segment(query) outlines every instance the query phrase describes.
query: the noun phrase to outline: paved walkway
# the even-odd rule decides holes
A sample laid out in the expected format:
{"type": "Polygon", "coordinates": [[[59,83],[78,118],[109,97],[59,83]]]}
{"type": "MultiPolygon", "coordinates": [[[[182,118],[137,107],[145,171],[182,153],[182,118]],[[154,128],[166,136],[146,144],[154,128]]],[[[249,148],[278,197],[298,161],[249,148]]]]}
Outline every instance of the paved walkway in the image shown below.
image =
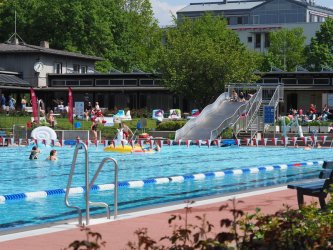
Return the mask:
{"type": "MultiPolygon", "coordinates": [[[[170,235],[171,229],[168,224],[168,220],[172,214],[184,214],[184,209],[143,216],[130,219],[124,219],[111,222],[88,226],[94,231],[101,233],[106,243],[105,249],[110,249],[114,250],[129,249],[125,247],[129,240],[134,241],[136,240],[134,233],[138,228],[148,228],[148,235],[154,239],[157,240],[166,235],[170,235]]],[[[85,238],[83,233],[77,228],[64,231],[33,236],[12,240],[7,240],[0,237],[0,250],[10,249],[29,250],[59,250],[65,248],[73,241],[78,239],[81,240],[85,238]]],[[[264,213],[273,213],[284,207],[283,204],[288,204],[293,208],[297,208],[296,190],[287,190],[284,188],[279,188],[283,191],[275,191],[264,194],[257,194],[237,199],[244,201],[236,206],[246,212],[253,212],[257,207],[261,208],[264,213]]],[[[219,229],[219,220],[231,215],[226,211],[218,211],[221,205],[231,202],[225,201],[206,205],[193,207],[189,217],[189,223],[196,222],[195,216],[206,214],[208,220],[215,225],[215,230],[219,229]]],[[[308,203],[312,199],[306,199],[308,203]]]]}

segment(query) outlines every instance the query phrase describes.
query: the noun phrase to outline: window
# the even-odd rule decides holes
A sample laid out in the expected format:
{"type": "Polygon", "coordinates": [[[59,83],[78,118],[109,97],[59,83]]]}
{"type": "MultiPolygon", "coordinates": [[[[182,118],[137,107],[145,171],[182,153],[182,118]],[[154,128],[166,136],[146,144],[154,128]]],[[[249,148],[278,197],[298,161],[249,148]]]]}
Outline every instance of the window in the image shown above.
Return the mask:
{"type": "Polygon", "coordinates": [[[237,24],[243,24],[243,17],[237,17],[237,24]]]}
{"type": "Polygon", "coordinates": [[[54,69],[54,73],[58,74],[62,74],[62,64],[60,63],[55,63],[54,69]]]}
{"type": "Polygon", "coordinates": [[[87,72],[87,66],[83,65],[81,65],[81,72],[79,73],[86,74],[87,72]]]}
{"type": "Polygon", "coordinates": [[[80,71],[80,65],[78,64],[73,64],[73,73],[79,73],[80,71]]]}
{"type": "Polygon", "coordinates": [[[265,33],[265,48],[268,48],[270,45],[269,33],[265,33]]]}
{"type": "Polygon", "coordinates": [[[149,85],[153,85],[154,83],[155,82],[151,79],[141,79],[140,81],[140,85],[145,85],[145,86],[149,85]]]}
{"type": "Polygon", "coordinates": [[[128,80],[124,80],[124,85],[131,86],[136,86],[137,84],[137,80],[129,79],[128,80]]]}
{"type": "Polygon", "coordinates": [[[79,85],[79,81],[77,80],[67,80],[66,82],[66,86],[78,86],[79,85]]]}
{"type": "Polygon", "coordinates": [[[252,43],[253,38],[252,37],[251,35],[250,37],[248,37],[247,41],[248,39],[248,43],[252,43]]]}
{"type": "Polygon", "coordinates": [[[253,24],[259,24],[259,17],[260,16],[257,15],[253,16],[253,24]]]}
{"type": "Polygon", "coordinates": [[[330,79],[328,78],[315,78],[314,80],[314,84],[317,85],[329,85],[330,83],[330,79]]]}
{"type": "Polygon", "coordinates": [[[123,84],[123,80],[119,79],[111,79],[110,81],[110,85],[117,86],[122,86],[123,84]]]}
{"type": "Polygon", "coordinates": [[[255,48],[261,48],[261,34],[259,33],[258,32],[255,36],[256,40],[255,41],[255,48]]]}
{"type": "Polygon", "coordinates": [[[96,86],[104,86],[109,85],[109,80],[105,79],[96,79],[96,86]]]}
{"type": "Polygon", "coordinates": [[[228,17],[226,18],[227,24],[228,25],[230,25],[230,18],[228,17]]]}
{"type": "Polygon", "coordinates": [[[294,78],[284,78],[280,80],[286,85],[296,85],[297,84],[297,80],[294,78]]]}
{"type": "Polygon", "coordinates": [[[80,86],[92,86],[93,85],[93,81],[91,80],[80,80],[80,86]]]}
{"type": "Polygon", "coordinates": [[[65,86],[65,81],[63,80],[52,80],[51,83],[52,86],[65,86]]]}

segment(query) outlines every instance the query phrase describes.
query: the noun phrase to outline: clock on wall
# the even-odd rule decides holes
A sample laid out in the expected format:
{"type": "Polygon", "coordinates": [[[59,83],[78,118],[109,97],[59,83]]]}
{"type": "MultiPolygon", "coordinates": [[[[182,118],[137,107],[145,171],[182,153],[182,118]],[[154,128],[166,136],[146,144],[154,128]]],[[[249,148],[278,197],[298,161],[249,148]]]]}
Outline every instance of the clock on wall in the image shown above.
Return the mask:
{"type": "Polygon", "coordinates": [[[37,62],[34,64],[34,68],[35,72],[36,72],[40,73],[43,69],[44,68],[44,64],[41,62],[37,62]]]}

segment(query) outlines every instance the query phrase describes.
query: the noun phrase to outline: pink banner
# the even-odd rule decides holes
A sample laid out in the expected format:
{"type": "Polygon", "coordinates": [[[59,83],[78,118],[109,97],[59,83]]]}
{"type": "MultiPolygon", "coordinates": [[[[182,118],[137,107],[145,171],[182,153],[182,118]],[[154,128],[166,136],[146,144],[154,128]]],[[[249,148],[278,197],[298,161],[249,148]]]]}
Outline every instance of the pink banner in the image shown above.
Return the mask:
{"type": "Polygon", "coordinates": [[[37,98],[34,91],[32,87],[30,89],[30,96],[32,108],[32,112],[34,120],[34,122],[38,124],[39,123],[38,116],[38,109],[37,98]]]}
{"type": "Polygon", "coordinates": [[[68,93],[68,119],[71,124],[73,124],[73,99],[72,90],[69,86],[68,93]]]}

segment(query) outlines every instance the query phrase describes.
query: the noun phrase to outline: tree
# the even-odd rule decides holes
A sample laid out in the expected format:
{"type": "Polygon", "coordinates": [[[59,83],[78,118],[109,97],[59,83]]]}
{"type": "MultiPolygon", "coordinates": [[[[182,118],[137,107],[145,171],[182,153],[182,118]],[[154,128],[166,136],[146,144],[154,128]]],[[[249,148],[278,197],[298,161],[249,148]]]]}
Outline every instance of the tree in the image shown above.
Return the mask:
{"type": "Polygon", "coordinates": [[[293,29],[282,29],[278,31],[273,32],[269,34],[270,44],[266,57],[266,61],[270,66],[274,66],[282,69],[286,71],[295,71],[296,66],[300,65],[304,65],[305,61],[304,55],[305,43],[306,38],[303,34],[303,28],[295,28],[293,29]]]}
{"type": "Polygon", "coordinates": [[[194,101],[199,108],[202,108],[218,97],[224,90],[226,84],[231,83],[249,82],[255,79],[253,72],[257,68],[259,56],[254,52],[248,51],[240,41],[236,33],[228,28],[225,20],[207,14],[195,20],[184,19],[180,21],[176,21],[176,27],[166,30],[165,39],[165,45],[161,51],[161,56],[160,71],[162,74],[164,85],[177,94],[181,94],[194,101]]]}
{"type": "Polygon", "coordinates": [[[316,36],[311,39],[311,44],[306,48],[307,62],[308,67],[314,70],[320,70],[327,67],[333,68],[333,18],[328,18],[325,22],[320,25],[320,30],[316,32],[316,36]]]}
{"type": "Polygon", "coordinates": [[[156,66],[157,52],[160,45],[160,30],[153,16],[152,8],[149,0],[59,0],[55,1],[51,0],[0,0],[0,40],[6,41],[14,30],[14,12],[16,9],[17,15],[18,32],[25,42],[32,44],[39,45],[40,41],[47,40],[52,48],[69,51],[98,56],[105,58],[106,60],[97,64],[97,70],[107,71],[112,67],[120,69],[124,71],[129,71],[136,67],[145,70],[151,70],[156,66]]]}

